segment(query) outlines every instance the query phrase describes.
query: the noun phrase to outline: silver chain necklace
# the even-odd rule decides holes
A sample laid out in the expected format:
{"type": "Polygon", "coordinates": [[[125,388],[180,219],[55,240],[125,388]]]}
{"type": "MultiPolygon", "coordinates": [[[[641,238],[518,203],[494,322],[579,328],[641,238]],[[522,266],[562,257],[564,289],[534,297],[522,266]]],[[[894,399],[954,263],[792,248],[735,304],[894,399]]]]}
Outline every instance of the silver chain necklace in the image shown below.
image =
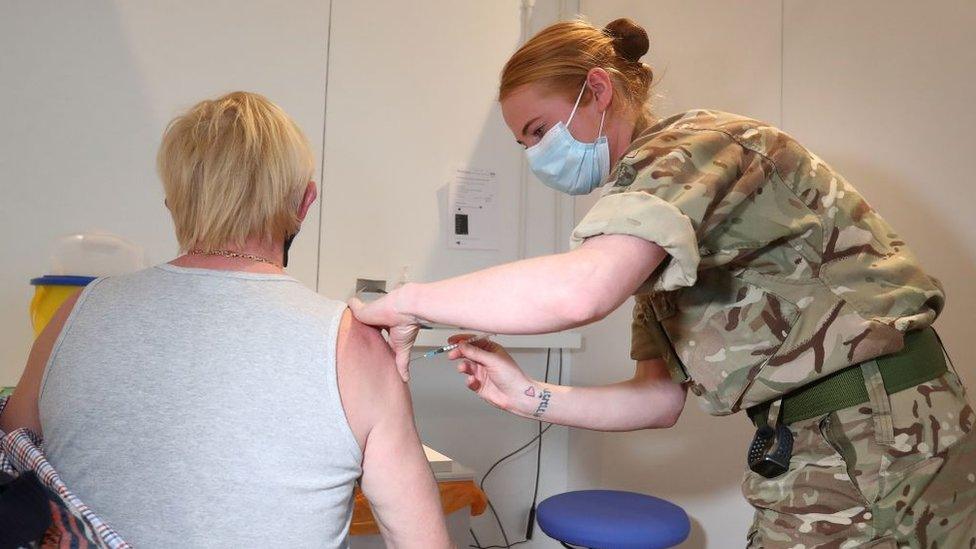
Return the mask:
{"type": "Polygon", "coordinates": [[[281,264],[272,260],[252,254],[227,250],[209,250],[209,251],[194,249],[187,252],[190,255],[195,255],[218,256],[229,258],[233,258],[244,259],[269,264],[279,268],[283,268],[281,264]]]}

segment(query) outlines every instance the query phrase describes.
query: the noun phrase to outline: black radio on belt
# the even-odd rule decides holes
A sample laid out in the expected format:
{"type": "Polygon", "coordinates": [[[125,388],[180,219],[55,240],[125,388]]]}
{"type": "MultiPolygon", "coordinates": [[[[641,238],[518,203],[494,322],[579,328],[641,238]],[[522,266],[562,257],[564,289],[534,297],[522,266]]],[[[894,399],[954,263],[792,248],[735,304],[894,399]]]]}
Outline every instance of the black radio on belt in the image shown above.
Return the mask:
{"type": "Polygon", "coordinates": [[[747,459],[748,465],[751,470],[766,478],[774,478],[788,471],[793,445],[793,434],[785,424],[779,423],[775,428],[765,425],[758,428],[749,449],[747,459]]]}

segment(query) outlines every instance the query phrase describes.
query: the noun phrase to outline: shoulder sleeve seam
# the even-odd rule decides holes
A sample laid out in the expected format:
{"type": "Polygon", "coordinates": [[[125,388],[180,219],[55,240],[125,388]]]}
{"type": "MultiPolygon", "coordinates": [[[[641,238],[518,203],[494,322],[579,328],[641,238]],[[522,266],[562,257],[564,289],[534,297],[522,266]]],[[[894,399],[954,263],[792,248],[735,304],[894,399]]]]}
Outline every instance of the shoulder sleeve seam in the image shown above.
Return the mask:
{"type": "MultiPolygon", "coordinates": [[[[704,132],[708,131],[723,134],[744,149],[752,152],[758,155],[770,163],[777,178],[782,186],[786,188],[800,204],[813,215],[817,218],[822,234],[822,229],[824,225],[822,216],[813,210],[804,202],[800,198],[793,187],[788,184],[780,171],[779,167],[774,160],[764,153],[746,145],[732,134],[726,131],[710,128],[688,127],[689,130],[704,132]]],[[[826,243],[822,237],[821,248],[819,252],[822,258],[826,243]]]]}

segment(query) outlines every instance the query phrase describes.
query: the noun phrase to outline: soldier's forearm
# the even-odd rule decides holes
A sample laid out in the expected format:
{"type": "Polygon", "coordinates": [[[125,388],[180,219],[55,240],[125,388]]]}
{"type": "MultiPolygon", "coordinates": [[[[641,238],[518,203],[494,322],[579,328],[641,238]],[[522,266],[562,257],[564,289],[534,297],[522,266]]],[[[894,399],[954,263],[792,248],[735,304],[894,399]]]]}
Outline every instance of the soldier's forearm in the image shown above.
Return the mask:
{"type": "Polygon", "coordinates": [[[408,285],[398,291],[399,312],[412,315],[431,322],[461,326],[470,329],[512,334],[544,333],[572,328],[598,320],[616,309],[649,277],[665,256],[663,250],[655,244],[635,237],[622,235],[604,235],[590,238],[579,248],[571,252],[534,258],[506,264],[433,283],[408,285]]]}
{"type": "Polygon", "coordinates": [[[601,431],[628,431],[653,428],[665,428],[673,426],[683,409],[686,391],[684,387],[673,382],[662,368],[651,372],[639,370],[635,378],[619,383],[590,387],[563,386],[535,381],[530,382],[513,401],[513,409],[509,410],[517,415],[550,423],[601,431]]]}

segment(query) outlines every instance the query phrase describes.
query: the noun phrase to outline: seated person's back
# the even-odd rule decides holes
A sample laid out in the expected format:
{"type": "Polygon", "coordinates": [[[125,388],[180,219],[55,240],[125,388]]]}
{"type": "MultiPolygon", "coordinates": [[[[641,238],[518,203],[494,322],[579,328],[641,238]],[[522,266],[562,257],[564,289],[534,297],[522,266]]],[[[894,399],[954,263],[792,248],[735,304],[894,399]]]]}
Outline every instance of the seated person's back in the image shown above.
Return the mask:
{"type": "MultiPolygon", "coordinates": [[[[449,545],[435,488],[413,424],[409,393],[393,366],[391,353],[379,333],[353,320],[344,304],[320,296],[283,272],[279,263],[297,226],[270,236],[251,225],[236,239],[207,240],[205,227],[216,226],[183,210],[190,204],[200,211],[208,181],[192,181],[197,164],[237,164],[233,136],[263,143],[262,157],[298,158],[301,188],[284,193],[284,206],[299,224],[315,198],[310,155],[298,128],[268,100],[252,94],[236,93],[199,105],[170,125],[160,155],[160,170],[184,255],[172,262],[128,275],[98,279],[64,305],[34,345],[26,371],[0,422],[4,430],[26,426],[43,433],[45,454],[68,486],[125,539],[137,547],[237,547],[242,546],[345,547],[351,514],[353,485],[359,477],[389,544],[399,547],[432,547],[449,545]],[[174,162],[183,162],[190,181],[173,181],[174,162]],[[267,146],[274,139],[282,140],[282,155],[267,146]],[[267,135],[247,135],[275,125],[281,126],[267,135]],[[227,132],[195,132],[201,124],[227,132]],[[221,146],[230,148],[229,158],[221,158],[221,146]],[[265,125],[247,123],[254,116],[265,125]]],[[[208,195],[212,219],[249,210],[241,201],[214,208],[213,196],[234,196],[219,187],[208,195]]],[[[275,194],[259,192],[270,177],[245,173],[245,201],[275,194]]],[[[222,185],[234,186],[232,175],[222,185]]]]}

